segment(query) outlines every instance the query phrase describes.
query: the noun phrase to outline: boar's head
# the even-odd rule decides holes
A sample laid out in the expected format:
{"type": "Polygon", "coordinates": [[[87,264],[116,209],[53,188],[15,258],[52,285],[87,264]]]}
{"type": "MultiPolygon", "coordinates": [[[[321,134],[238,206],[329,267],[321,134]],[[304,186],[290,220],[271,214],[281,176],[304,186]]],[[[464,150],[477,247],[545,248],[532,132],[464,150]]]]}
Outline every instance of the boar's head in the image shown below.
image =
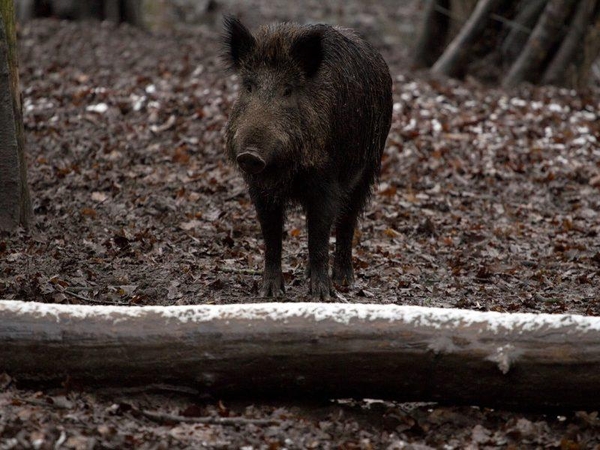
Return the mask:
{"type": "Polygon", "coordinates": [[[240,92],[232,111],[226,131],[226,141],[228,158],[239,166],[246,176],[255,179],[283,179],[304,167],[316,166],[323,158],[323,150],[328,133],[327,90],[323,88],[325,82],[320,79],[326,70],[324,63],[324,27],[318,25],[307,27],[291,24],[279,24],[261,28],[255,36],[237,18],[225,17],[225,58],[230,68],[236,72],[241,82],[240,92]]]}

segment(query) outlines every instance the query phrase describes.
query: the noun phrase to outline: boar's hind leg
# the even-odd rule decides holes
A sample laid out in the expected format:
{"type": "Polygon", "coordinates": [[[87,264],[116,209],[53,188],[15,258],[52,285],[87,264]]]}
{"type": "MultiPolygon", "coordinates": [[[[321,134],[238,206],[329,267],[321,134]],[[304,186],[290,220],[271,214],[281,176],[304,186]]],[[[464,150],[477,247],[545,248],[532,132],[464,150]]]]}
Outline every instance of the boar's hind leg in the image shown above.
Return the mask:
{"type": "Polygon", "coordinates": [[[336,229],[336,243],[332,276],[333,282],[341,286],[352,286],[354,279],[354,274],[352,264],[352,243],[357,220],[358,211],[354,210],[350,212],[344,212],[337,222],[336,229]]]}
{"type": "Polygon", "coordinates": [[[310,281],[310,293],[313,298],[319,300],[328,300],[334,293],[328,271],[329,267],[329,239],[334,216],[333,205],[328,204],[327,199],[320,199],[310,204],[307,210],[308,244],[309,254],[309,264],[308,268],[310,281]]]}
{"type": "Polygon", "coordinates": [[[282,243],[282,234],[284,218],[284,208],[280,205],[268,204],[259,200],[255,200],[255,205],[265,243],[265,261],[261,294],[264,297],[276,297],[283,296],[285,291],[281,265],[282,243]]]}
{"type": "Polygon", "coordinates": [[[366,190],[357,187],[354,191],[354,195],[350,197],[349,202],[343,210],[336,223],[336,243],[332,278],[335,283],[341,286],[351,286],[354,281],[354,273],[352,263],[352,244],[358,216],[365,202],[366,190]]]}

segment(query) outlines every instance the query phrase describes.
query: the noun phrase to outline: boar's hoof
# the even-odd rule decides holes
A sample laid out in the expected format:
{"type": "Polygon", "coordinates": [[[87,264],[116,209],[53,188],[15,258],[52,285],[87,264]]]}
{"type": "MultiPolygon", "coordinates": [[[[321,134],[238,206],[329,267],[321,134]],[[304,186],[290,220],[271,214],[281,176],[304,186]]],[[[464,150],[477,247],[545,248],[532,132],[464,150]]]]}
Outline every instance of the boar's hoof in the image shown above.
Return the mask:
{"type": "Polygon", "coordinates": [[[339,286],[343,286],[352,287],[354,280],[354,275],[352,267],[346,268],[338,267],[334,266],[333,271],[332,278],[333,282],[339,286]]]}
{"type": "Polygon", "coordinates": [[[330,300],[331,296],[335,297],[335,291],[334,291],[329,277],[321,278],[312,276],[310,282],[310,293],[311,297],[315,300],[326,301],[330,300]]]}
{"type": "Polygon", "coordinates": [[[285,293],[285,289],[284,285],[283,276],[280,274],[276,275],[268,276],[266,275],[264,278],[260,293],[262,297],[283,297],[285,293]]]}
{"type": "Polygon", "coordinates": [[[263,171],[266,165],[265,160],[258,154],[254,151],[245,151],[237,156],[236,160],[241,169],[245,172],[249,174],[257,174],[263,171]]]}

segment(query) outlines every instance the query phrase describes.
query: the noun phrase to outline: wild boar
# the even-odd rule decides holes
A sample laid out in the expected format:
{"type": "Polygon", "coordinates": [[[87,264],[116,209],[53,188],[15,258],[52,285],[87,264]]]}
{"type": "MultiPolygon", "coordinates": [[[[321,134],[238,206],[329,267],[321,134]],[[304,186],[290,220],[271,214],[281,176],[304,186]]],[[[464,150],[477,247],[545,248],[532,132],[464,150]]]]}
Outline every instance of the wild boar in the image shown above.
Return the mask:
{"type": "Polygon", "coordinates": [[[375,49],[351,30],[322,24],[306,25],[283,23],[262,27],[253,35],[237,18],[225,17],[225,59],[240,78],[241,87],[226,128],[226,149],[228,158],[241,169],[260,223],[265,244],[265,263],[261,292],[263,296],[280,296],[285,292],[281,264],[283,227],[288,205],[300,204],[306,212],[308,235],[310,293],[313,298],[327,300],[334,293],[329,275],[329,238],[334,225],[336,230],[336,243],[332,275],[333,283],[350,286],[354,279],[352,263],[352,242],[358,217],[365,207],[379,173],[382,154],[390,127],[392,111],[392,82],[387,64],[375,49]]]}

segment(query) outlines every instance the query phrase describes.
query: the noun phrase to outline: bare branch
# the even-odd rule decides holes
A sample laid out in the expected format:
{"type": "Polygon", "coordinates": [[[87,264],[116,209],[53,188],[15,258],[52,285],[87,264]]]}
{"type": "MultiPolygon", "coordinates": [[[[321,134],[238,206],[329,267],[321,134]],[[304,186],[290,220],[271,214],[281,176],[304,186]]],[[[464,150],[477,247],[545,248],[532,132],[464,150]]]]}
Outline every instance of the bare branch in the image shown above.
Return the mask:
{"type": "Polygon", "coordinates": [[[277,425],[281,425],[281,421],[274,419],[255,419],[240,417],[190,417],[145,410],[138,411],[145,417],[156,422],[163,423],[163,422],[178,423],[192,423],[231,426],[250,425],[264,426],[277,425]]]}

